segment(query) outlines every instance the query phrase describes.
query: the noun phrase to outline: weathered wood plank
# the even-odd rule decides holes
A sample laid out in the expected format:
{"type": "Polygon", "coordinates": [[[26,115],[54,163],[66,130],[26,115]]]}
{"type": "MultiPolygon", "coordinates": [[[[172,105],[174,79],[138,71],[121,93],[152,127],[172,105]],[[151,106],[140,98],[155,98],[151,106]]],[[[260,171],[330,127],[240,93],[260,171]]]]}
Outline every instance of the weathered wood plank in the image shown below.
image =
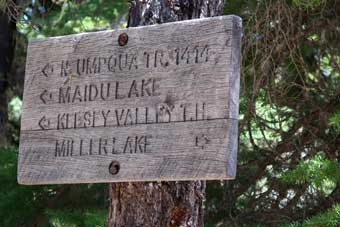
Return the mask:
{"type": "Polygon", "coordinates": [[[239,92],[239,67],[241,28],[241,20],[235,16],[225,16],[206,19],[193,20],[160,25],[90,33],[36,40],[29,43],[27,60],[19,155],[18,179],[20,183],[29,184],[103,182],[157,180],[220,179],[228,179],[235,176],[237,141],[238,98],[239,92]],[[67,149],[71,150],[73,143],[73,153],[78,149],[97,149],[97,153],[89,155],[62,155],[67,149]],[[121,168],[116,176],[108,173],[108,165],[113,160],[119,161],[121,168]],[[119,153],[102,154],[105,146],[118,147],[119,153]],[[126,45],[119,45],[118,40],[122,33],[127,34],[128,40],[126,45]],[[135,142],[136,153],[131,154],[127,147],[135,142]],[[200,149],[200,138],[208,143],[200,149]]]}
{"type": "Polygon", "coordinates": [[[19,183],[32,184],[38,182],[44,184],[57,183],[112,182],[126,181],[181,180],[206,179],[232,179],[235,173],[233,165],[228,165],[229,149],[230,142],[228,139],[234,135],[228,135],[231,128],[237,127],[237,121],[233,119],[229,120],[223,119],[219,120],[194,122],[140,125],[123,129],[114,127],[95,128],[91,130],[83,129],[36,131],[24,131],[21,136],[21,152],[19,158],[19,183]],[[118,175],[110,175],[109,166],[113,160],[118,161],[120,165],[120,169],[118,175]]]}

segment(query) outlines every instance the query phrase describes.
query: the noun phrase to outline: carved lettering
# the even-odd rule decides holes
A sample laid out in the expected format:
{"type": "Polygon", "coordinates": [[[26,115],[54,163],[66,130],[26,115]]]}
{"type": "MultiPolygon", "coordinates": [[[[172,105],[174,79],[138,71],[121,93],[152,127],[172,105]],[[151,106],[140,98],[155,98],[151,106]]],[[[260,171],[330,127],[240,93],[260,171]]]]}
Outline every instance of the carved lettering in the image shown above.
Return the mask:
{"type": "Polygon", "coordinates": [[[134,79],[130,87],[130,89],[128,94],[128,98],[131,98],[132,95],[136,96],[134,97],[139,97],[139,93],[137,89],[136,81],[134,79]]]}
{"type": "Polygon", "coordinates": [[[116,73],[119,72],[126,72],[134,70],[144,69],[165,68],[172,65],[177,66],[184,64],[203,64],[209,61],[210,55],[211,55],[209,45],[202,43],[194,43],[187,46],[165,49],[156,49],[137,52],[133,50],[127,50],[127,52],[119,53],[114,53],[110,55],[93,56],[89,57],[61,61],[60,75],[63,77],[69,76],[71,68],[75,70],[77,76],[90,75],[97,75],[106,72],[116,73]],[[139,66],[138,62],[144,62],[139,66]]]}
{"type": "Polygon", "coordinates": [[[61,66],[60,75],[61,77],[65,77],[68,76],[69,70],[69,65],[70,65],[68,60],[62,60],[61,62],[61,66]]]}
{"type": "Polygon", "coordinates": [[[41,129],[47,129],[55,127],[53,122],[56,122],[56,130],[96,127],[121,127],[140,124],[152,124],[176,122],[197,121],[207,120],[211,118],[206,113],[206,103],[184,103],[174,104],[169,100],[159,104],[155,107],[149,107],[123,108],[99,109],[84,111],[79,111],[64,113],[58,113],[56,118],[52,118],[46,119],[46,117],[41,118],[38,123],[41,129]]]}
{"type": "Polygon", "coordinates": [[[59,103],[68,103],[71,101],[70,90],[71,92],[71,87],[67,87],[66,89],[62,87],[60,87],[59,90],[59,103]]]}
{"type": "Polygon", "coordinates": [[[56,140],[55,147],[55,157],[59,157],[64,156],[62,157],[68,156],[72,156],[73,154],[73,149],[74,141],[72,140],[60,140],[62,141],[56,140]]]}
{"type": "MultiPolygon", "coordinates": [[[[112,87],[110,82],[106,83],[100,83],[98,84],[94,83],[82,85],[68,86],[59,87],[58,102],[59,104],[70,103],[90,102],[97,101],[106,101],[118,99],[131,98],[136,98],[148,96],[161,96],[160,87],[160,79],[156,78],[148,78],[146,79],[137,80],[133,80],[130,82],[120,82],[116,81],[112,87]]],[[[48,93],[48,98],[52,100],[52,93],[49,94],[47,90],[42,93],[44,103],[46,103],[47,98],[45,98],[46,94],[44,93],[48,93]]]]}
{"type": "Polygon", "coordinates": [[[152,138],[152,136],[148,135],[146,136],[131,136],[127,137],[126,141],[124,146],[123,153],[147,153],[147,146],[151,145],[150,144],[150,141],[147,140],[152,138]]]}

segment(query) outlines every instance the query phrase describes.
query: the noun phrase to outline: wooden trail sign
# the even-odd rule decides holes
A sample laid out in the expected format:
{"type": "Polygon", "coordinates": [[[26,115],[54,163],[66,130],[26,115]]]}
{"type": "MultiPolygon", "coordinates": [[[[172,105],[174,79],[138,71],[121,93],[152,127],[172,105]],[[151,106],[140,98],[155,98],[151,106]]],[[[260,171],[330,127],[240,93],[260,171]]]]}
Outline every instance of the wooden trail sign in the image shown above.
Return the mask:
{"type": "Polygon", "coordinates": [[[20,142],[18,172],[18,181],[22,184],[44,184],[167,180],[230,179],[235,178],[236,166],[240,60],[241,20],[238,16],[217,17],[141,27],[64,36],[31,41],[28,47],[20,142]]]}

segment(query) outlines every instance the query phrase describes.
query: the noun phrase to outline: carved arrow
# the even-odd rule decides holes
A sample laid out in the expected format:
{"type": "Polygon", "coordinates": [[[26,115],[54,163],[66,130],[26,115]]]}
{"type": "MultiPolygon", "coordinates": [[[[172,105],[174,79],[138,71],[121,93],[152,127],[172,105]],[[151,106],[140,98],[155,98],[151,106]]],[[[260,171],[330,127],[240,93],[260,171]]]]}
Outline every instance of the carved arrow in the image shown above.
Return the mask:
{"type": "Polygon", "coordinates": [[[43,116],[39,122],[40,123],[38,123],[41,129],[44,130],[48,128],[49,128],[50,124],[50,120],[48,119],[44,116],[43,116]]]}
{"type": "Polygon", "coordinates": [[[53,73],[53,66],[49,63],[47,63],[42,70],[43,75],[46,77],[49,77],[47,76],[53,73]]]}
{"type": "Polygon", "coordinates": [[[46,102],[52,99],[52,93],[50,93],[46,90],[45,90],[41,93],[40,98],[45,105],[46,103],[46,102]]]}
{"type": "Polygon", "coordinates": [[[204,149],[206,145],[210,143],[210,140],[206,137],[208,136],[202,135],[198,136],[196,136],[195,141],[195,146],[200,147],[202,149],[204,149]]]}

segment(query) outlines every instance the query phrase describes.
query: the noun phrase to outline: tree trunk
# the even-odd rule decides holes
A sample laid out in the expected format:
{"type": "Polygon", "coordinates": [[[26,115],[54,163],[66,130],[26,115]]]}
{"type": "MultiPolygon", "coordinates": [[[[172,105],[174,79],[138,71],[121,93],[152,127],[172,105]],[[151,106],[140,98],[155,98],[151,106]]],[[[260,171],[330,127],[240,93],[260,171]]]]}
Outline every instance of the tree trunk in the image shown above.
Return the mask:
{"type": "MultiPolygon", "coordinates": [[[[157,226],[161,227],[176,226],[191,226],[198,227],[203,226],[203,204],[205,185],[205,181],[194,181],[190,182],[167,182],[133,183],[115,183],[109,185],[109,212],[107,220],[108,227],[130,227],[145,226],[150,227],[157,226]]],[[[198,18],[222,15],[224,6],[224,0],[136,0],[131,2],[129,14],[128,26],[132,27],[177,21],[198,18]]]]}
{"type": "Polygon", "coordinates": [[[14,35],[16,31],[16,26],[15,21],[10,18],[7,13],[0,10],[0,146],[3,146],[7,145],[7,138],[8,134],[7,132],[8,124],[7,120],[8,110],[7,90],[8,86],[8,79],[7,81],[8,74],[11,70],[11,66],[12,64],[15,46],[15,40],[14,35]]]}

